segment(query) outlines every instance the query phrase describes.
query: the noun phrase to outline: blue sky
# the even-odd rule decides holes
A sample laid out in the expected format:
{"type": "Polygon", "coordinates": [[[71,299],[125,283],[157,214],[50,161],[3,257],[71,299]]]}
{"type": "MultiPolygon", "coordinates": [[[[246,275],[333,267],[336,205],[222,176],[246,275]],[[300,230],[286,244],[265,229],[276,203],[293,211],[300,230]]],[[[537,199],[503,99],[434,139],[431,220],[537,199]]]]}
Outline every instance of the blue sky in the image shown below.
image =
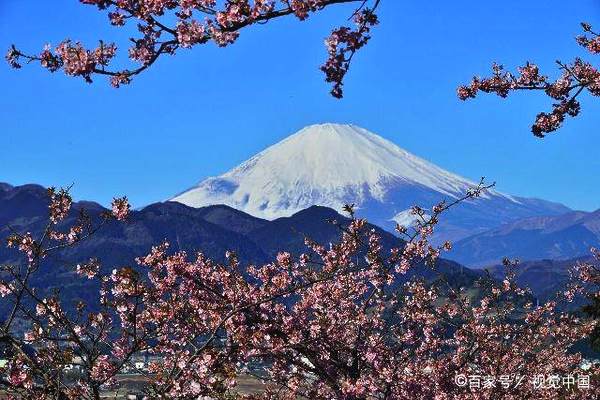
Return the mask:
{"type": "MultiPolygon", "coordinates": [[[[344,23],[351,9],[342,5],[302,23],[292,19],[249,28],[235,45],[222,50],[211,45],[180,52],[178,56],[161,60],[130,86],[115,91],[101,76],[93,85],[33,66],[17,71],[0,64],[2,136],[0,143],[0,180],[14,184],[35,183],[60,186],[74,183],[74,196],[107,204],[114,195],[128,195],[136,207],[166,199],[207,177],[221,173],[309,123],[338,122],[358,124],[451,171],[473,179],[483,176],[496,181],[501,192],[560,201],[573,208],[590,210],[600,208],[600,164],[599,149],[600,100],[584,98],[582,117],[569,121],[561,131],[540,141],[528,131],[536,114],[551,107],[545,96],[517,96],[505,101],[491,96],[465,103],[456,100],[455,88],[475,74],[487,74],[492,60],[513,67],[531,59],[555,76],[554,60],[568,60],[583,53],[573,41],[582,20],[600,26],[600,3],[593,0],[579,0],[576,7],[568,7],[560,0],[488,2],[479,1],[443,2],[382,0],[381,25],[374,30],[372,42],[357,55],[345,85],[346,96],[342,101],[331,98],[319,68],[325,57],[323,41],[332,27],[344,23]]],[[[66,36],[93,46],[99,38],[123,44],[127,32],[107,25],[106,16],[74,0],[4,0],[0,2],[0,47],[7,49],[11,43],[36,52],[47,42],[56,44],[66,36]]]]}

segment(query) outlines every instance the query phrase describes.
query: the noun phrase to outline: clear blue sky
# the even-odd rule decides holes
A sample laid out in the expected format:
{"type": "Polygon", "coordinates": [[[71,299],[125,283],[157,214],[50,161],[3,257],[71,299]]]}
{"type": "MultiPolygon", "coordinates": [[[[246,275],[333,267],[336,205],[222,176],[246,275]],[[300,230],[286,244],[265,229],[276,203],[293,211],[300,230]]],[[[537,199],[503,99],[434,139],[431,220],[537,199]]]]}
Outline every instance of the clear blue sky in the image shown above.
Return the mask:
{"type": "MultiPolygon", "coordinates": [[[[59,73],[53,75],[34,65],[16,72],[0,64],[2,136],[0,143],[0,181],[18,184],[33,182],[48,185],[75,184],[75,197],[108,203],[113,195],[127,194],[136,206],[165,199],[209,176],[221,173],[307,124],[326,122],[354,123],[380,134],[404,148],[447,169],[473,179],[484,175],[498,182],[498,189],[512,194],[534,196],[562,202],[576,209],[600,209],[600,99],[585,98],[582,117],[568,122],[564,130],[543,140],[535,139],[528,131],[536,113],[551,106],[543,96],[517,96],[506,101],[490,96],[466,103],[458,102],[454,89],[475,74],[486,74],[494,59],[510,67],[532,59],[554,74],[554,59],[568,60],[582,53],[573,40],[583,20],[600,26],[600,1],[578,0],[576,6],[557,0],[488,2],[477,0],[455,2],[441,1],[382,0],[380,26],[375,29],[373,40],[357,57],[346,82],[346,97],[341,101],[331,98],[318,67],[325,58],[323,40],[333,25],[344,23],[350,8],[341,6],[301,23],[293,18],[246,30],[236,45],[221,50],[211,46],[181,52],[177,57],[162,59],[129,87],[113,90],[101,76],[92,86],[59,73]]],[[[6,50],[13,41],[24,49],[39,51],[45,42],[56,44],[67,36],[93,46],[100,37],[123,44],[124,31],[108,26],[105,15],[74,0],[1,0],[0,5],[0,47],[6,50]]]]}

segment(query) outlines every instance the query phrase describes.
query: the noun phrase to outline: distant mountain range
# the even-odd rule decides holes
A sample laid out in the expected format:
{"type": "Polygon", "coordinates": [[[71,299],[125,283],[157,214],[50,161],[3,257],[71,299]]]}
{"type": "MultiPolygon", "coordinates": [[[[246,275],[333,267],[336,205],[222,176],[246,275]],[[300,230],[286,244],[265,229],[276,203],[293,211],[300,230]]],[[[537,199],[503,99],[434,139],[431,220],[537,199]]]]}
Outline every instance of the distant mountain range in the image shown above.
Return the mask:
{"type": "MultiPolygon", "coordinates": [[[[126,223],[108,225],[92,238],[74,248],[68,248],[46,261],[36,279],[41,287],[58,288],[70,298],[95,297],[95,291],[87,290],[89,283],[74,276],[73,265],[94,256],[99,257],[106,269],[134,264],[134,257],[146,254],[157,242],[170,241],[172,251],[184,250],[191,254],[199,251],[220,262],[227,250],[235,251],[243,263],[259,264],[271,261],[278,251],[285,250],[297,255],[305,251],[304,237],[309,237],[322,244],[336,242],[340,235],[339,228],[327,222],[334,219],[345,225],[349,220],[337,213],[347,203],[356,203],[359,216],[366,217],[381,237],[384,248],[389,249],[403,244],[391,231],[396,222],[405,225],[414,223],[408,211],[413,204],[429,207],[443,199],[454,200],[476,184],[411,154],[379,136],[352,125],[323,124],[308,127],[267,149],[223,175],[205,180],[195,187],[166,202],[153,204],[133,212],[126,223]]],[[[461,266],[489,267],[494,276],[500,279],[502,272],[498,265],[504,257],[535,261],[524,263],[519,276],[523,283],[533,286],[537,295],[544,297],[564,283],[566,271],[576,257],[588,257],[590,246],[600,247],[600,210],[592,213],[572,211],[563,205],[542,200],[517,197],[491,190],[478,199],[462,203],[443,215],[437,240],[454,239],[454,247],[447,257],[456,261],[440,260],[439,267],[456,283],[471,285],[482,273],[461,266]]],[[[46,189],[37,185],[14,186],[0,182],[0,239],[7,236],[12,228],[24,232],[40,232],[45,226],[48,202],[46,189]]],[[[106,210],[96,202],[76,202],[69,218],[73,220],[80,209],[85,208],[95,217],[106,210]]],[[[0,263],[16,262],[19,256],[13,251],[0,246],[0,263]]],[[[430,270],[421,266],[412,270],[408,277],[415,274],[429,279],[434,277],[430,270]]]]}
{"type": "Polygon", "coordinates": [[[590,247],[600,247],[600,210],[593,212],[572,212],[556,216],[527,218],[510,223],[467,238],[455,243],[449,257],[466,265],[475,266],[493,265],[501,262],[504,257],[532,260],[544,259],[561,260],[584,256],[590,256],[590,247]]]}
{"type": "MultiPolygon", "coordinates": [[[[191,255],[199,251],[220,262],[228,249],[237,253],[241,262],[258,264],[269,262],[282,249],[297,255],[308,250],[304,243],[305,236],[325,245],[338,241],[341,231],[329,221],[336,220],[343,225],[350,221],[330,208],[314,206],[298,212],[291,216],[279,218],[272,221],[257,218],[230,207],[221,205],[198,208],[193,208],[174,201],[150,205],[138,211],[133,211],[126,223],[109,223],[92,237],[72,248],[68,248],[45,260],[43,266],[36,274],[35,285],[48,290],[58,287],[66,298],[93,301],[98,295],[88,280],[75,275],[73,266],[94,256],[99,258],[106,272],[116,267],[134,265],[134,258],[147,254],[153,246],[166,240],[170,242],[172,251],[185,250],[191,255]]],[[[7,237],[12,229],[22,232],[41,232],[46,223],[48,202],[46,189],[37,185],[28,185],[13,187],[7,184],[0,184],[0,238],[7,237]]],[[[471,285],[481,274],[451,261],[440,260],[438,266],[454,283],[471,285]]],[[[66,223],[72,221],[83,207],[95,218],[106,210],[95,202],[76,202],[66,223]]],[[[375,226],[370,226],[382,237],[382,244],[385,249],[401,246],[402,242],[393,235],[375,226]]],[[[16,251],[2,246],[0,250],[0,264],[19,262],[20,258],[16,251]]],[[[431,269],[421,266],[410,271],[406,278],[417,275],[427,278],[435,277],[431,269]]]]}
{"type": "MultiPolygon", "coordinates": [[[[194,187],[176,196],[172,200],[194,207],[225,204],[257,217],[270,220],[294,214],[313,205],[319,205],[341,210],[344,204],[355,203],[358,207],[358,213],[373,223],[392,232],[396,222],[405,225],[413,223],[409,210],[414,205],[430,207],[444,199],[451,201],[463,195],[470,188],[475,186],[474,182],[447,171],[402,149],[395,144],[369,131],[352,125],[323,124],[309,126],[261,152],[235,168],[217,177],[207,178],[194,187]]],[[[458,240],[525,217],[561,215],[572,210],[562,205],[548,201],[512,196],[491,189],[479,199],[466,202],[448,212],[438,228],[438,240],[458,240]]]]}

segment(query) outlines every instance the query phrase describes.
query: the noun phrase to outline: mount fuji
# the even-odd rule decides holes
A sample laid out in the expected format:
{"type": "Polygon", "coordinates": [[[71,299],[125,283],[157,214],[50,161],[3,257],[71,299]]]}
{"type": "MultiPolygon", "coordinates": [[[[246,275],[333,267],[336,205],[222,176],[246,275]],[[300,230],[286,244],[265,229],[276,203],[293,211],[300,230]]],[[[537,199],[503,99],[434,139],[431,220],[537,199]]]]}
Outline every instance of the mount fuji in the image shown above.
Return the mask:
{"type": "MultiPolygon", "coordinates": [[[[355,203],[358,215],[383,228],[392,231],[396,223],[407,225],[411,223],[410,207],[416,204],[428,208],[444,199],[451,201],[462,195],[470,188],[476,186],[474,182],[445,170],[404,150],[395,144],[365,129],[353,125],[321,124],[306,127],[278,143],[269,147],[223,175],[207,178],[194,187],[170,199],[194,207],[224,204],[258,217],[271,220],[288,216],[314,205],[326,206],[340,211],[344,204],[355,203]]],[[[447,212],[438,227],[437,240],[456,240],[526,217],[559,215],[571,210],[560,204],[537,199],[517,197],[490,190],[479,199],[465,202],[447,212]]]]}

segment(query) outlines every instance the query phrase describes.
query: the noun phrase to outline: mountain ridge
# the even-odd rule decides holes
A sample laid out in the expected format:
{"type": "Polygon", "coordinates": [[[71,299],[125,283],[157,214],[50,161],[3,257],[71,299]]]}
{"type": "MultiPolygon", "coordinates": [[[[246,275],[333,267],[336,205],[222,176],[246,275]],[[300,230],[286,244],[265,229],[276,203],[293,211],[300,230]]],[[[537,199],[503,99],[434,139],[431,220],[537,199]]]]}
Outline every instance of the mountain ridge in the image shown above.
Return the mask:
{"type": "Polygon", "coordinates": [[[589,256],[591,247],[600,247],[600,209],[593,212],[576,211],[556,216],[532,217],[515,221],[466,238],[455,243],[451,252],[448,257],[466,265],[475,266],[483,266],[498,263],[505,257],[527,260],[549,259],[560,260],[589,256]]]}
{"type": "MultiPolygon", "coordinates": [[[[355,203],[360,216],[366,217],[369,221],[391,232],[397,222],[406,222],[407,211],[415,204],[428,208],[445,199],[452,202],[477,184],[467,179],[447,171],[426,160],[409,153],[392,142],[355,125],[321,124],[308,126],[260,152],[222,175],[206,178],[197,185],[170,199],[194,207],[221,204],[227,205],[257,217],[270,220],[291,215],[315,204],[339,210],[347,203],[355,203]]],[[[457,240],[502,224],[528,216],[555,215],[570,211],[568,207],[558,203],[509,195],[490,189],[475,201],[467,201],[449,212],[438,229],[440,239],[457,240]]]]}
{"type": "MultiPolygon", "coordinates": [[[[166,240],[171,244],[170,251],[184,250],[192,258],[197,251],[218,262],[224,262],[226,250],[235,250],[241,263],[258,265],[272,262],[278,251],[288,251],[295,255],[309,251],[304,242],[305,235],[324,245],[338,241],[341,234],[340,228],[326,221],[333,218],[346,225],[350,220],[331,209],[315,206],[289,217],[283,217],[274,221],[261,220],[227,206],[211,206],[201,209],[194,208],[175,202],[153,203],[140,210],[132,210],[129,218],[121,223],[113,221],[106,225],[90,238],[71,248],[66,248],[46,257],[35,276],[33,284],[45,290],[60,289],[67,299],[93,301],[97,298],[97,288],[90,281],[75,274],[73,266],[92,257],[98,258],[101,263],[103,272],[109,272],[114,268],[126,266],[136,267],[135,258],[147,254],[153,246],[166,240]]],[[[20,232],[31,232],[34,236],[40,233],[46,225],[49,200],[46,195],[46,189],[38,185],[27,185],[0,192],[0,211],[4,213],[4,222],[0,227],[0,238],[7,237],[15,229],[20,232]],[[20,203],[10,203],[18,194],[20,203]],[[32,207],[22,208],[23,201],[32,207]]],[[[456,262],[440,259],[438,265],[458,282],[472,282],[479,277],[480,273],[461,266],[456,262]]],[[[374,229],[381,236],[382,244],[386,250],[403,244],[398,238],[376,226],[370,224],[368,229],[374,229]]],[[[0,264],[23,262],[22,258],[16,250],[0,246],[0,264]]],[[[65,223],[72,223],[83,205],[96,203],[79,201],[75,203],[65,223]]],[[[417,275],[429,278],[433,276],[431,270],[422,266],[417,266],[405,278],[417,275]]],[[[107,210],[99,206],[89,213],[93,219],[107,210]]]]}

